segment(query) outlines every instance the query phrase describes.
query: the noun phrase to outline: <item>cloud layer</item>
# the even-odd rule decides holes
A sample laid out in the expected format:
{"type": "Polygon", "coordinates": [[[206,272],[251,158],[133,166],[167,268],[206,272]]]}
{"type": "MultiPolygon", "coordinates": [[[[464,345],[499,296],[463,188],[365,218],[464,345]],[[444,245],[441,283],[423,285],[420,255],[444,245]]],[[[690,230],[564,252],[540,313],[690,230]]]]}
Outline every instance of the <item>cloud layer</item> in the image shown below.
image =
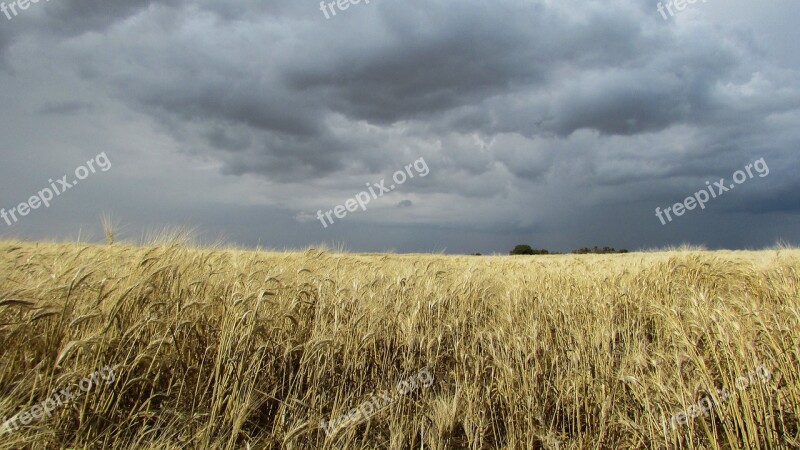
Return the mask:
{"type": "MultiPolygon", "coordinates": [[[[558,250],[597,245],[640,247],[687,241],[733,247],[768,244],[779,238],[796,239],[800,200],[795,173],[800,137],[800,81],[792,36],[799,37],[792,24],[775,25],[771,18],[800,13],[800,6],[787,2],[756,6],[739,0],[723,6],[699,3],[666,22],[650,1],[631,0],[563,2],[519,0],[426,0],[361,2],[327,20],[316,2],[198,1],[84,1],[38,3],[0,28],[2,120],[0,143],[5,150],[1,200],[7,208],[25,199],[25,180],[44,180],[113,145],[108,157],[121,161],[96,194],[134,228],[190,222],[249,245],[263,238],[276,247],[339,239],[352,249],[379,249],[376,245],[406,250],[503,251],[518,240],[558,250]],[[373,208],[328,229],[304,219],[328,209],[421,156],[430,164],[431,176],[410,181],[373,208]],[[652,213],[657,206],[666,207],[763,156],[770,165],[771,175],[665,228],[652,213]],[[284,219],[259,227],[251,209],[264,208],[284,219]],[[736,220],[752,229],[710,232],[736,220]],[[295,223],[298,235],[289,238],[278,222],[295,223]],[[407,230],[419,238],[401,241],[392,228],[407,230]],[[32,138],[21,131],[22,122],[42,135],[32,138]]],[[[82,214],[99,214],[92,192],[76,193],[73,207],[45,212],[14,228],[20,235],[64,235],[66,224],[80,223],[82,214]]]]}

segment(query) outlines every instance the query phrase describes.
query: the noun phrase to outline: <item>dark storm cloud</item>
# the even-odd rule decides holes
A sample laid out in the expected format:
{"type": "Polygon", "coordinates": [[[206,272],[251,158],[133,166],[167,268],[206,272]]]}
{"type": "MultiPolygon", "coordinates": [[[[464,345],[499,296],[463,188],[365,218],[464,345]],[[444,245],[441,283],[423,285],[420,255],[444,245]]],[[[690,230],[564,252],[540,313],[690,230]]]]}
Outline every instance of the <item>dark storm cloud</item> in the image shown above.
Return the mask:
{"type": "Polygon", "coordinates": [[[206,132],[206,138],[208,143],[213,147],[219,149],[231,151],[240,151],[249,147],[251,140],[246,136],[235,136],[223,127],[218,126],[206,132]]]}
{"type": "MultiPolygon", "coordinates": [[[[323,118],[321,113],[306,107],[298,100],[281,99],[281,94],[270,95],[270,90],[275,91],[274,87],[264,86],[253,79],[240,79],[235,83],[229,83],[239,74],[233,73],[220,73],[218,80],[197,80],[194,86],[188,78],[179,84],[170,84],[170,80],[158,85],[151,85],[137,91],[131,91],[126,94],[144,106],[169,112],[185,120],[204,119],[214,119],[233,124],[242,124],[257,130],[269,131],[285,135],[304,137],[319,135],[324,131],[320,123],[323,118]]],[[[185,76],[189,77],[192,70],[199,72],[207,69],[199,66],[192,68],[186,67],[185,76]]]]}
{"type": "Polygon", "coordinates": [[[342,169],[345,165],[348,148],[342,143],[334,138],[324,138],[312,139],[301,136],[282,135],[277,133],[266,133],[260,141],[259,146],[251,146],[246,150],[224,155],[222,159],[228,163],[223,173],[236,175],[249,174],[270,174],[273,179],[284,181],[313,178],[321,173],[329,173],[342,169]]]}
{"type": "MultiPolygon", "coordinates": [[[[112,40],[101,43],[110,53],[85,49],[82,71],[92,80],[112,82],[120,96],[156,116],[170,115],[173,123],[205,123],[211,128],[247,126],[254,136],[246,150],[242,139],[234,146],[220,139],[207,140],[228,165],[225,173],[259,172],[269,176],[327,176],[347,166],[333,160],[349,158],[355,165],[366,166],[370,149],[358,145],[364,140],[353,134],[333,133],[328,122],[335,115],[380,126],[407,121],[415,131],[430,138],[450,131],[565,136],[584,128],[610,135],[630,135],[663,130],[677,124],[706,120],[719,105],[712,99],[715,84],[731,80],[743,57],[707,34],[679,35],[668,27],[654,26],[652,15],[635,8],[618,10],[593,4],[579,12],[542,3],[504,0],[497,3],[433,1],[360,5],[327,22],[319,11],[306,7],[260,7],[248,2],[234,2],[227,13],[208,1],[200,11],[190,9],[176,22],[141,23],[111,33],[112,40]],[[137,34],[153,35],[145,47],[125,42],[137,34]],[[223,36],[220,41],[206,39],[210,35],[223,36]],[[116,57],[123,51],[127,56],[124,61],[116,57]],[[211,10],[216,20],[203,15],[211,10]]],[[[134,9],[117,7],[109,14],[120,18],[134,9]]]]}
{"type": "MultiPolygon", "coordinates": [[[[185,0],[70,0],[64,1],[41,2],[37,4],[29,3],[29,8],[23,11],[18,9],[18,15],[7,22],[3,21],[0,27],[0,64],[4,59],[5,53],[10,46],[23,36],[33,34],[63,36],[76,36],[88,32],[101,32],[113,25],[155,5],[164,5],[177,6],[185,0]]],[[[7,5],[11,0],[5,0],[7,5]]]]}
{"type": "Polygon", "coordinates": [[[184,0],[70,0],[68,1],[53,1],[43,5],[46,9],[43,23],[43,27],[53,32],[66,35],[78,35],[91,31],[104,31],[109,27],[138,13],[145,9],[158,5],[166,5],[175,6],[181,4],[184,0]]]}
{"type": "MultiPolygon", "coordinates": [[[[593,26],[589,27],[561,12],[543,7],[540,3],[500,1],[491,3],[472,1],[458,3],[425,1],[404,3],[388,3],[375,10],[383,29],[372,31],[375,40],[363,35],[357,46],[352,39],[338,39],[331,42],[338,47],[331,51],[335,58],[312,58],[290,63],[287,76],[294,89],[312,89],[334,103],[337,110],[351,117],[378,123],[391,123],[399,120],[422,119],[463,106],[480,105],[483,100],[498,95],[513,94],[531,89],[546,89],[554,80],[556,70],[574,65],[604,67],[623,63],[637,57],[640,50],[655,44],[652,37],[646,36],[637,22],[638,18],[598,11],[592,13],[593,26]]],[[[337,30],[353,37],[364,30],[337,30]]]]}
{"type": "MultiPolygon", "coordinates": [[[[0,50],[9,78],[19,69],[19,89],[31,89],[22,77],[43,78],[32,110],[48,120],[98,120],[111,104],[123,109],[105,128],[125,135],[131,115],[149,121],[159,138],[120,136],[119,141],[175,149],[210,166],[223,179],[269,184],[260,197],[249,184],[229,197],[246,202],[265,202],[302,219],[334,204],[424,155],[432,175],[405,183],[402,196],[357,216],[353,221],[483,230],[502,246],[496,230],[536,231],[559,245],[569,246],[578,231],[563,224],[585,223],[585,236],[606,236],[607,242],[582,242],[573,246],[607,245],[633,247],[627,237],[657,243],[674,233],[660,227],[651,210],[681,200],[702,187],[705,180],[723,177],[764,156],[773,172],[673,228],[689,238],[706,238],[710,220],[724,220],[725,214],[751,214],[751,223],[771,223],[773,215],[798,212],[793,168],[800,162],[800,67],[791,64],[794,43],[764,37],[774,18],[798,12],[796,4],[782,1],[783,15],[770,10],[778,7],[733,0],[723,8],[703,3],[665,22],[649,0],[623,0],[566,2],[519,0],[425,0],[360,2],[326,21],[317,1],[205,0],[76,1],[41,3],[0,30],[0,50]],[[623,218],[643,225],[633,230],[614,226],[623,218]],[[72,86],[83,86],[82,97],[71,93],[72,86]]],[[[178,192],[185,181],[178,173],[173,182],[178,192]]],[[[158,209],[158,198],[141,201],[158,209]]],[[[741,234],[730,232],[725,239],[743,239],[741,234]]],[[[0,87],[13,101],[12,88],[0,87]]],[[[20,137],[17,146],[33,146],[20,137]]],[[[175,208],[163,206],[166,216],[175,208]]]]}
{"type": "Polygon", "coordinates": [[[783,213],[797,215],[800,211],[800,182],[796,181],[787,185],[781,189],[768,195],[762,195],[758,197],[752,198],[752,202],[744,203],[740,204],[734,211],[754,214],[775,213],[783,213]]]}

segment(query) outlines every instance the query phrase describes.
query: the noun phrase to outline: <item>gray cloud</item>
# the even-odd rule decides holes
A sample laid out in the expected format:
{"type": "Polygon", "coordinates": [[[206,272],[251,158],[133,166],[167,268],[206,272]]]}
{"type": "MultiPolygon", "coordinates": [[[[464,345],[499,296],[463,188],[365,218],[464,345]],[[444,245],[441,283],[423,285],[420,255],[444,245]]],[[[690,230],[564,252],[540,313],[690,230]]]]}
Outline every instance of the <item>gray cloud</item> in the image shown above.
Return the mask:
{"type": "Polygon", "coordinates": [[[49,102],[41,106],[38,110],[39,113],[47,115],[68,115],[92,110],[93,108],[91,104],[80,101],[65,101],[63,102],[49,102]]]}

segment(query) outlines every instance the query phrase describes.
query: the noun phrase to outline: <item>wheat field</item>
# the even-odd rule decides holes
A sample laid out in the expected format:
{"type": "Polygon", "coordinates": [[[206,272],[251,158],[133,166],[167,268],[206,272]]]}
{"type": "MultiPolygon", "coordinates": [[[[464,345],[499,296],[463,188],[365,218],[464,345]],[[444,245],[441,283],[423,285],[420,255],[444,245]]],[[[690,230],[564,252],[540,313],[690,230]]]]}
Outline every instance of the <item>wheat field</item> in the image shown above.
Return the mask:
{"type": "Polygon", "coordinates": [[[0,449],[743,449],[800,448],[800,312],[800,251],[787,248],[747,252],[675,250],[617,255],[564,255],[535,257],[359,254],[313,249],[302,252],[251,251],[163,242],[144,246],[0,241],[0,418],[0,449]],[[370,416],[357,408],[423,371],[430,376],[370,416]],[[78,396],[46,403],[68,385],[78,396]],[[352,421],[328,430],[322,425],[348,415],[352,421]]]}

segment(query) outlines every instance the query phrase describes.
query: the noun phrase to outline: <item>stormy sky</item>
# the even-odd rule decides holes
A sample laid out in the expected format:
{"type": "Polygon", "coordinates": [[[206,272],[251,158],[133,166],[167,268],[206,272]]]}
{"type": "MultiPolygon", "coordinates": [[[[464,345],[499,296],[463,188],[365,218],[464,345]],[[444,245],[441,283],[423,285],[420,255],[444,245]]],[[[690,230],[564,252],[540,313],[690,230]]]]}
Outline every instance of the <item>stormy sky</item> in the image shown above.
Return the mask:
{"type": "Polygon", "coordinates": [[[796,26],[800,5],[796,0],[703,0],[662,14],[653,0],[382,0],[321,7],[317,0],[41,0],[23,9],[16,6],[0,17],[0,204],[8,212],[66,175],[75,182],[75,169],[104,152],[112,167],[96,171],[49,202],[8,224],[0,218],[0,237],[35,239],[101,239],[99,215],[109,213],[121,226],[122,237],[131,240],[174,226],[196,227],[207,240],[222,238],[233,245],[302,249],[322,242],[356,251],[505,253],[521,242],[559,252],[594,245],[636,249],[691,242],[713,248],[761,248],[782,241],[800,243],[800,156],[800,29],[796,26]],[[655,210],[668,208],[723,178],[729,190],[663,225],[655,210]],[[324,226],[317,211],[330,211],[384,179],[396,188],[324,226]],[[733,174],[760,159],[768,168],[735,185],[733,174]],[[417,175],[398,185],[391,178],[398,169],[417,175]],[[406,167],[421,159],[429,172],[425,176],[406,167]]]}

